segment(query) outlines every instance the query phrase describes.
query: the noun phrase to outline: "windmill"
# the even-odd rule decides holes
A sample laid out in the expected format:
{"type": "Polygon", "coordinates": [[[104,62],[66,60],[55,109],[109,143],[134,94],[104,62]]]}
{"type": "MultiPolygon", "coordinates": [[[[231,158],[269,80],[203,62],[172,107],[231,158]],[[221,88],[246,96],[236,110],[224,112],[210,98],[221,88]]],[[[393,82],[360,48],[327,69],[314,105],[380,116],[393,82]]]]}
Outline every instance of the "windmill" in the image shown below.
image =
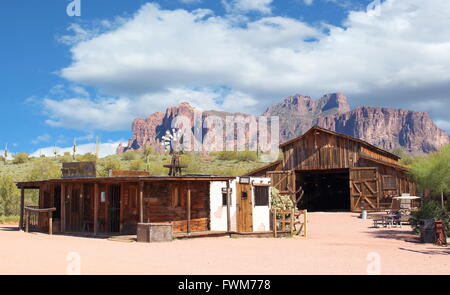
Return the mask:
{"type": "Polygon", "coordinates": [[[182,168],[187,168],[187,166],[180,164],[179,155],[183,153],[184,149],[184,145],[182,141],[182,131],[173,129],[171,133],[168,129],[162,139],[163,140],[162,144],[167,152],[168,152],[172,155],[171,164],[169,165],[164,165],[165,168],[169,168],[169,176],[182,176],[182,168]]]}

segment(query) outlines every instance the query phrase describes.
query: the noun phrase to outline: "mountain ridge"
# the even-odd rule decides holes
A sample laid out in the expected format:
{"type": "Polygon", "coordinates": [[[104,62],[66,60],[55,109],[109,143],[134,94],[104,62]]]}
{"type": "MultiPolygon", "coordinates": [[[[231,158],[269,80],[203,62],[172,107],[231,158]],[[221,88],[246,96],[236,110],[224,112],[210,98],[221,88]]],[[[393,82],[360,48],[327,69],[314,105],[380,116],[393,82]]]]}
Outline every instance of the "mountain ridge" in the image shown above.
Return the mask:
{"type": "MultiPolygon", "coordinates": [[[[409,153],[427,153],[435,151],[441,146],[450,143],[450,135],[436,126],[427,113],[407,110],[383,107],[361,106],[351,109],[346,96],[341,93],[329,93],[317,99],[299,94],[287,97],[280,102],[268,107],[262,115],[266,117],[278,116],[280,120],[280,144],[301,135],[315,125],[340,133],[364,140],[371,144],[390,151],[399,146],[409,153]]],[[[202,112],[194,108],[187,101],[174,106],[167,108],[165,113],[156,112],[145,118],[136,118],[132,124],[133,137],[129,140],[127,146],[119,145],[116,152],[121,153],[131,149],[140,149],[146,145],[154,146],[158,151],[162,151],[161,137],[169,130],[174,119],[181,115],[190,120],[191,126],[194,126],[194,120],[211,121],[206,118],[216,116],[223,118],[227,116],[242,116],[251,120],[257,120],[257,116],[241,113],[233,113],[211,110],[202,112]]],[[[210,129],[203,127],[201,133],[203,140],[209,143],[209,151],[223,149],[219,142],[211,141],[210,129]]],[[[201,131],[197,130],[197,134],[201,131]]]]}

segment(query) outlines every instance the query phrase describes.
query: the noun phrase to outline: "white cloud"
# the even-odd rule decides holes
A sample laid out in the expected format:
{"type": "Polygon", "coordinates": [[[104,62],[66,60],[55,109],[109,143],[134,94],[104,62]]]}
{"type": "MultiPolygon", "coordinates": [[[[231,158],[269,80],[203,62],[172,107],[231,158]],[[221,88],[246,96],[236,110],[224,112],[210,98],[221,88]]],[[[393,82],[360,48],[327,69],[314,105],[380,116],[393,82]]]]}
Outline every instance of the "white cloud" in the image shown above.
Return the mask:
{"type": "Polygon", "coordinates": [[[47,142],[51,140],[51,136],[48,134],[44,134],[39,136],[38,136],[34,139],[32,141],[33,144],[39,144],[37,143],[47,142]]]}
{"type": "Polygon", "coordinates": [[[202,0],[181,0],[179,1],[185,4],[197,4],[202,2],[202,0]]]}
{"type": "Polygon", "coordinates": [[[308,6],[311,6],[313,4],[314,0],[303,0],[304,4],[308,6]]]}
{"type": "Polygon", "coordinates": [[[162,110],[167,106],[176,105],[182,102],[188,102],[196,108],[202,110],[221,109],[225,111],[231,111],[235,109],[237,104],[243,108],[255,106],[258,101],[245,94],[235,91],[229,91],[221,89],[216,90],[207,88],[194,90],[190,89],[175,88],[160,92],[147,94],[139,96],[134,99],[124,98],[102,98],[94,100],[83,98],[73,98],[58,100],[47,98],[43,101],[44,109],[50,118],[45,122],[54,127],[64,127],[81,130],[88,130],[87,136],[77,138],[85,140],[93,138],[92,130],[106,130],[110,131],[125,130],[130,128],[132,120],[137,117],[144,117],[153,112],[162,110]]]}
{"type": "MultiPolygon", "coordinates": [[[[109,142],[100,144],[100,148],[99,157],[105,157],[111,155],[116,154],[116,150],[120,143],[125,141],[118,141],[116,142],[109,142]]],[[[88,144],[77,145],[77,154],[81,155],[82,154],[90,153],[95,154],[96,148],[96,143],[86,143],[88,144]]],[[[48,157],[54,156],[54,151],[55,147],[54,146],[47,147],[41,148],[30,155],[33,157],[39,157],[40,155],[44,155],[48,157]]],[[[63,155],[66,152],[73,153],[73,146],[68,147],[56,147],[56,149],[59,155],[63,155]]]]}
{"type": "MultiPolygon", "coordinates": [[[[450,0],[388,0],[382,3],[379,16],[363,11],[351,11],[345,23],[345,28],[328,26],[329,31],[314,27],[295,19],[277,16],[260,18],[236,25],[233,18],[216,16],[207,10],[164,10],[153,4],[145,4],[136,15],[108,31],[77,43],[71,49],[73,63],[60,71],[63,77],[74,83],[93,86],[112,97],[99,99],[77,98],[61,100],[45,99],[45,105],[50,117],[48,123],[53,126],[95,126],[101,129],[122,129],[134,117],[144,115],[180,101],[191,100],[197,105],[206,108],[216,107],[229,110],[258,113],[281,98],[298,92],[318,97],[327,92],[345,92],[354,105],[378,105],[426,110],[437,120],[448,118],[447,111],[450,107],[450,36],[447,29],[450,25],[450,0]],[[215,92],[220,86],[231,90],[225,93],[215,92]],[[429,108],[434,103],[439,103],[440,107],[429,108]],[[239,100],[239,95],[248,99],[239,100]],[[428,99],[425,105],[418,104],[428,99]],[[80,110],[74,115],[73,109],[80,110]]],[[[270,7],[271,1],[227,1],[229,5],[249,11],[251,7],[270,7]],[[263,6],[251,6],[257,3],[263,6]]],[[[271,12],[262,8],[260,12],[271,12]]]]}
{"type": "Polygon", "coordinates": [[[264,14],[269,14],[272,12],[271,5],[274,0],[222,0],[222,3],[227,11],[228,12],[233,14],[250,12],[251,11],[255,11],[264,14]]]}

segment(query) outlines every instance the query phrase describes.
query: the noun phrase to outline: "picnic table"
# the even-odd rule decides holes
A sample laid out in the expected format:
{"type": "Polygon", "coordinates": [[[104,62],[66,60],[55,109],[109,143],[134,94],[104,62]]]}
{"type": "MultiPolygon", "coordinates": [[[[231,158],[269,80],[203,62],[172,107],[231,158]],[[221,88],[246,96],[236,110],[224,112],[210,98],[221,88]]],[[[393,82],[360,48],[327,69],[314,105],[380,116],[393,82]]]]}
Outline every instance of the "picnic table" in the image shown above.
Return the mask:
{"type": "Polygon", "coordinates": [[[390,228],[395,225],[399,225],[400,227],[402,226],[398,214],[390,213],[386,213],[388,214],[378,214],[377,216],[378,218],[373,219],[374,223],[374,227],[379,227],[381,224],[381,226],[390,228]]]}

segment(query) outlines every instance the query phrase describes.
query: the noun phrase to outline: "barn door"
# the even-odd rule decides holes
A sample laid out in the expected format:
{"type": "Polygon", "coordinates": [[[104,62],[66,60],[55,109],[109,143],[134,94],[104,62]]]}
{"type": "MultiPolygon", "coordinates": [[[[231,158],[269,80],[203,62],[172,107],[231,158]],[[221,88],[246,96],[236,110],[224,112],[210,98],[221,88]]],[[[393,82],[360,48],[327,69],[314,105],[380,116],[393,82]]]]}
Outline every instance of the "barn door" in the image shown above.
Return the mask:
{"type": "Polygon", "coordinates": [[[109,231],[112,232],[120,232],[120,185],[111,185],[109,191],[108,207],[108,211],[109,231]]]}
{"type": "Polygon", "coordinates": [[[367,210],[375,210],[379,209],[379,183],[378,172],[376,167],[360,167],[356,168],[350,168],[350,188],[351,196],[350,200],[351,204],[351,210],[354,212],[360,212],[362,207],[367,210]]]}
{"type": "Polygon", "coordinates": [[[238,232],[253,232],[253,218],[252,193],[252,189],[250,184],[241,184],[237,183],[237,206],[238,210],[237,215],[237,228],[238,232]]]}

